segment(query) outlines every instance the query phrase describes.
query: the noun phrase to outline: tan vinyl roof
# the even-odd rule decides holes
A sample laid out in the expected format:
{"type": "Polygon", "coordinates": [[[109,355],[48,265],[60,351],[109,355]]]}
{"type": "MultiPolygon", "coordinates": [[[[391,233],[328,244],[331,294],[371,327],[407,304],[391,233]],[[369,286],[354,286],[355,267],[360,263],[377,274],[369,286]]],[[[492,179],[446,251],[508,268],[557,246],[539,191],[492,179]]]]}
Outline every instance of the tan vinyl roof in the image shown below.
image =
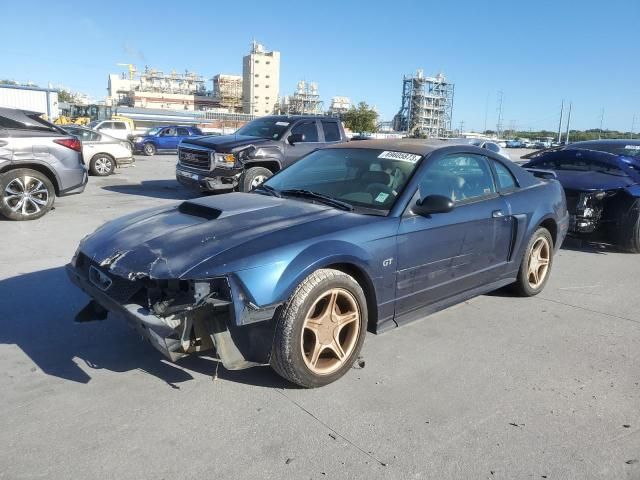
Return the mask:
{"type": "Polygon", "coordinates": [[[405,138],[403,139],[380,139],[352,141],[333,146],[330,148],[350,148],[373,149],[397,151],[421,155],[425,155],[437,149],[445,146],[449,146],[454,144],[446,140],[428,139],[421,139],[405,138]]]}

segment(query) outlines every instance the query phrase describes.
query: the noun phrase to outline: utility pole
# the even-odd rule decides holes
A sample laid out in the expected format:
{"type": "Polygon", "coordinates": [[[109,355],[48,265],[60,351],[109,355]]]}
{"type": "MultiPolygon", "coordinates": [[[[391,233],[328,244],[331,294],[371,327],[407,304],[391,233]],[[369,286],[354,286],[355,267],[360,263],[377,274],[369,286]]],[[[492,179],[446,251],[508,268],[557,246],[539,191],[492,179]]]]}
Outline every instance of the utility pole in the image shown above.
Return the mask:
{"type": "Polygon", "coordinates": [[[566,144],[569,144],[570,123],[571,118],[572,106],[572,102],[570,102],[569,105],[568,115],[567,119],[566,130],[565,140],[566,144]]]}
{"type": "Polygon", "coordinates": [[[464,130],[464,126],[465,124],[464,120],[460,120],[459,131],[460,136],[464,130]]]}
{"type": "Polygon", "coordinates": [[[559,124],[558,129],[558,135],[557,142],[560,143],[561,143],[561,132],[563,116],[564,103],[564,99],[563,99],[561,104],[561,108],[559,124]]]}
{"type": "Polygon", "coordinates": [[[605,111],[603,107],[601,110],[600,119],[599,135],[599,139],[601,139],[601,135],[603,130],[603,120],[605,111]]]}
{"type": "Polygon", "coordinates": [[[498,115],[496,128],[497,132],[497,138],[501,138],[502,125],[503,105],[503,91],[499,90],[497,94],[497,102],[498,106],[497,109],[498,115]]]}
{"type": "Polygon", "coordinates": [[[630,133],[630,139],[633,139],[634,129],[635,128],[636,114],[634,113],[632,120],[631,130],[630,133]]]}

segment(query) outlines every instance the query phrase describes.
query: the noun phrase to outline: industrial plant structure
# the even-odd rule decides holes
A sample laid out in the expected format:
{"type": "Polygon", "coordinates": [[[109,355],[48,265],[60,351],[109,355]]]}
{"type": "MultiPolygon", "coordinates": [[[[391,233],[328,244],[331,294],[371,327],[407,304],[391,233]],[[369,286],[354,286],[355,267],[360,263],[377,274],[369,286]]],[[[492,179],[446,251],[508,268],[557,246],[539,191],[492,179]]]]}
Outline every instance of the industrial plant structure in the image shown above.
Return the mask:
{"type": "Polygon", "coordinates": [[[107,102],[113,106],[122,105],[140,108],[156,108],[174,110],[202,110],[215,107],[216,105],[212,98],[207,94],[203,77],[195,73],[186,71],[182,74],[178,74],[175,70],[167,74],[153,68],[145,67],[144,71],[137,76],[135,66],[126,64],[129,68],[129,75],[110,74],[109,78],[107,102]]]}
{"type": "Polygon", "coordinates": [[[276,51],[268,52],[263,45],[254,41],[250,53],[243,57],[243,110],[245,114],[260,115],[272,114],[277,105],[279,98],[280,52],[276,51]]]}
{"type": "Polygon", "coordinates": [[[281,113],[295,115],[302,115],[306,114],[319,115],[323,113],[323,103],[318,92],[318,88],[316,82],[307,82],[302,80],[298,81],[296,91],[291,95],[283,98],[280,107],[281,113]]]}
{"type": "Polygon", "coordinates": [[[218,74],[213,77],[213,97],[218,102],[218,106],[230,112],[241,113],[242,111],[243,93],[243,78],[239,75],[218,74]]]}
{"type": "Polygon", "coordinates": [[[454,84],[447,82],[445,76],[441,73],[433,77],[425,77],[423,70],[419,69],[415,75],[405,75],[403,79],[402,98],[401,108],[394,118],[394,130],[399,131],[406,131],[409,136],[417,136],[435,138],[448,136],[451,129],[454,93],[454,84]]]}
{"type": "Polygon", "coordinates": [[[332,97],[328,113],[332,115],[341,115],[349,111],[352,105],[351,101],[349,97],[341,96],[335,96],[337,97],[332,97]]]}

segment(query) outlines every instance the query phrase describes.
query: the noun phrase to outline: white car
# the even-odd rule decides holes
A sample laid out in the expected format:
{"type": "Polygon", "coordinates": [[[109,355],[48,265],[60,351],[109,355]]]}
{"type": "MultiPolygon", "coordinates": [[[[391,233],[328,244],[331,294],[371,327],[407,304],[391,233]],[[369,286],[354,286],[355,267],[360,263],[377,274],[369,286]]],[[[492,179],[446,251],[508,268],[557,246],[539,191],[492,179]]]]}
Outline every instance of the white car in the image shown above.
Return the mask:
{"type": "Polygon", "coordinates": [[[135,132],[131,128],[128,123],[124,121],[108,120],[96,121],[90,122],[89,127],[94,130],[99,132],[121,140],[128,141],[130,136],[132,136],[135,132]]]}
{"type": "Polygon", "coordinates": [[[484,148],[500,155],[507,159],[511,160],[510,156],[506,149],[501,146],[501,142],[497,141],[487,140],[479,138],[454,138],[450,139],[447,139],[453,142],[458,143],[468,144],[484,148]]]}
{"type": "Polygon", "coordinates": [[[65,125],[61,127],[70,134],[75,136],[82,142],[82,150],[83,156],[88,165],[90,173],[97,176],[106,176],[112,174],[116,167],[120,167],[129,165],[133,165],[135,161],[127,142],[93,130],[88,128],[76,125],[65,125]]]}

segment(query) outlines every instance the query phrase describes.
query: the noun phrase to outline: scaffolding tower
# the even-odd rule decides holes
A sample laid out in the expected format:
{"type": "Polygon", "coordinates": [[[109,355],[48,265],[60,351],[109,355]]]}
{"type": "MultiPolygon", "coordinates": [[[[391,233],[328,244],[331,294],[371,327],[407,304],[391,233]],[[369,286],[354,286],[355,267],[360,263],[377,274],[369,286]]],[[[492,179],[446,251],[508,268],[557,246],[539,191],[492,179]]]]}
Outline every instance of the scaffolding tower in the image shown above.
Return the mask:
{"type": "Polygon", "coordinates": [[[317,84],[314,82],[306,82],[302,80],[298,82],[296,92],[292,95],[285,98],[284,100],[282,109],[284,113],[288,114],[297,115],[305,114],[320,115],[323,113],[323,103],[318,92],[317,84]]]}
{"type": "Polygon", "coordinates": [[[218,101],[221,108],[225,108],[232,112],[242,112],[243,84],[242,76],[236,75],[231,75],[219,74],[213,77],[213,95],[218,101]]]}
{"type": "Polygon", "coordinates": [[[394,119],[394,129],[398,131],[407,131],[409,136],[416,137],[441,138],[449,136],[451,128],[454,93],[454,84],[447,82],[445,76],[441,73],[433,77],[425,77],[423,70],[419,69],[415,76],[406,74],[403,78],[402,101],[400,110],[394,119]]]}

